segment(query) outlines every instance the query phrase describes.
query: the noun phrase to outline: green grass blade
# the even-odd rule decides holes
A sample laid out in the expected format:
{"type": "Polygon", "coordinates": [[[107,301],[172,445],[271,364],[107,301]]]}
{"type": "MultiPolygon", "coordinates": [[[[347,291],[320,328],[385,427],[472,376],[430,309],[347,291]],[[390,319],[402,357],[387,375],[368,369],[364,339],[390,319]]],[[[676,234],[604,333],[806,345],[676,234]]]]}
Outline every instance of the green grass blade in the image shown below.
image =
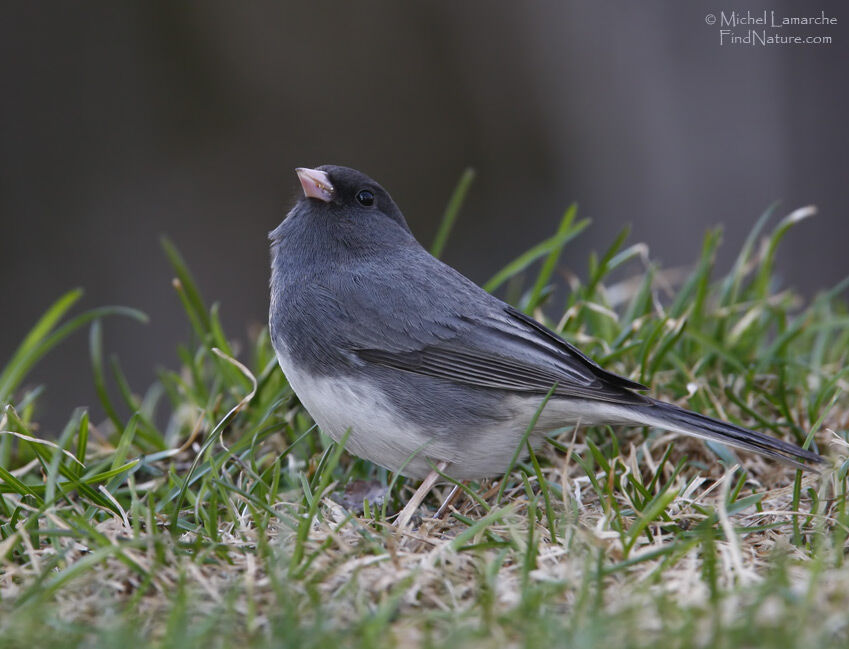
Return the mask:
{"type": "Polygon", "coordinates": [[[511,262],[484,284],[483,288],[489,292],[495,291],[505,282],[524,270],[537,260],[563,248],[566,244],[580,234],[590,223],[590,219],[583,219],[572,225],[568,230],[559,233],[543,241],[515,259],[511,262]]]}
{"type": "Polygon", "coordinates": [[[202,298],[195,279],[177,248],[168,237],[161,238],[161,244],[177,276],[179,284],[177,288],[181,298],[185,297],[184,305],[191,319],[197,322],[198,329],[205,334],[210,332],[210,316],[202,298]]]}
{"type": "Polygon", "coordinates": [[[438,230],[430,249],[431,254],[435,257],[439,258],[443,251],[445,245],[464,202],[467,194],[475,177],[475,171],[471,168],[466,168],[463,173],[449,200],[444,213],[438,230]]]}
{"type": "Polygon", "coordinates": [[[55,302],[29,333],[14,354],[0,375],[0,403],[8,402],[12,394],[35,364],[55,346],[83,326],[96,319],[116,315],[127,316],[141,322],[147,322],[147,315],[137,310],[125,307],[103,307],[90,310],[75,317],[57,328],[57,324],[82,295],[82,291],[71,291],[55,302]]]}
{"type": "Polygon", "coordinates": [[[563,242],[551,250],[546,257],[542,265],[532,290],[526,306],[526,311],[531,311],[540,304],[543,291],[547,285],[555,269],[563,248],[568,239],[566,239],[572,229],[577,210],[577,205],[573,203],[567,210],[562,218],[557,231],[554,237],[563,242]]]}

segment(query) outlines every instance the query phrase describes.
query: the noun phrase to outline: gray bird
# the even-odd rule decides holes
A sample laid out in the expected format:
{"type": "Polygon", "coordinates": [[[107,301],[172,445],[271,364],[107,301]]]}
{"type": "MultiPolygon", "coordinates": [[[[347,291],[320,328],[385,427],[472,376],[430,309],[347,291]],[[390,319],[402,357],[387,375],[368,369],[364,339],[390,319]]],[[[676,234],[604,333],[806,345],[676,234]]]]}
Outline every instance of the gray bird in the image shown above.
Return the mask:
{"type": "Polygon", "coordinates": [[[272,255],[270,333],[279,363],[293,390],[322,431],[338,442],[348,430],[347,451],[411,478],[425,478],[437,464],[458,481],[502,474],[507,468],[531,420],[551,388],[555,388],[536,425],[530,441],[539,443],[546,433],[569,424],[620,424],[656,427],[723,443],[804,468],[804,462],[819,463],[822,457],[793,444],[639,394],[646,387],[608,371],[545,326],[493,296],[426,251],[413,236],[399,208],[379,184],[356,170],[339,166],[297,169],[304,195],[270,236],[272,255]]]}

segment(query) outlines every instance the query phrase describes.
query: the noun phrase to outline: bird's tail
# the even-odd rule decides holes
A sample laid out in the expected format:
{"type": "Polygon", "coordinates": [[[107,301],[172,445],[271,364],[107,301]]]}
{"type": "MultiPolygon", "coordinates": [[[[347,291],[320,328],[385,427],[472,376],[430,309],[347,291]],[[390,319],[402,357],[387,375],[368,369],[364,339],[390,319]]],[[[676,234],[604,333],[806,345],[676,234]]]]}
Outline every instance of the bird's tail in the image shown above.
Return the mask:
{"type": "Polygon", "coordinates": [[[739,426],[702,415],[665,402],[649,399],[649,403],[644,406],[629,406],[629,410],[638,415],[641,423],[717,442],[770,457],[804,470],[817,470],[809,465],[823,463],[824,459],[818,454],[788,442],[739,426]]]}

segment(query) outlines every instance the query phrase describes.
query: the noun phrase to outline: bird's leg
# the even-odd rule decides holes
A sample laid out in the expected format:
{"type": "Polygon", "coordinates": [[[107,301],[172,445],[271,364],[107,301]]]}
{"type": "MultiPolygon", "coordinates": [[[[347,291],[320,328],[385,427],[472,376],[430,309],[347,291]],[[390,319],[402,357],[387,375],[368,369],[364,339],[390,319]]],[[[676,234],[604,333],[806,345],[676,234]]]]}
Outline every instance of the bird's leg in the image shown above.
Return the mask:
{"type": "Polygon", "coordinates": [[[449,507],[455,502],[462,492],[459,485],[455,485],[447,497],[440,506],[433,518],[436,519],[441,519],[449,507]]]}
{"type": "Polygon", "coordinates": [[[436,465],[438,470],[432,470],[424,479],[413,495],[397,517],[395,524],[397,528],[402,530],[406,527],[425,498],[432,489],[436,482],[440,478],[438,471],[444,471],[448,463],[444,461],[436,465]]]}

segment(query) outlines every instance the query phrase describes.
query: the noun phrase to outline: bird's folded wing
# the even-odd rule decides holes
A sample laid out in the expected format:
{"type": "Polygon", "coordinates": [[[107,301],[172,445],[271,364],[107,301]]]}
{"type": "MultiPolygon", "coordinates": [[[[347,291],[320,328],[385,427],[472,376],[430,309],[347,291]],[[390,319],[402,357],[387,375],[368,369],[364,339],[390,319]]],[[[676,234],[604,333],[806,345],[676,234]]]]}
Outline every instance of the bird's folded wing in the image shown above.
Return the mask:
{"type": "Polygon", "coordinates": [[[551,330],[534,319],[510,306],[506,306],[505,311],[512,320],[525,328],[530,335],[524,334],[529,342],[535,345],[546,345],[562,363],[572,366],[582,366],[595,376],[612,385],[631,390],[649,390],[646,386],[611,372],[601,367],[589,357],[551,330]]]}
{"type": "Polygon", "coordinates": [[[401,370],[479,387],[533,394],[546,394],[556,385],[554,394],[567,397],[584,398],[620,403],[645,403],[646,399],[630,390],[645,388],[639,384],[606,371],[556,334],[522,313],[508,307],[500,316],[472,323],[465,333],[412,350],[394,350],[363,348],[354,350],[361,360],[401,370]]]}

